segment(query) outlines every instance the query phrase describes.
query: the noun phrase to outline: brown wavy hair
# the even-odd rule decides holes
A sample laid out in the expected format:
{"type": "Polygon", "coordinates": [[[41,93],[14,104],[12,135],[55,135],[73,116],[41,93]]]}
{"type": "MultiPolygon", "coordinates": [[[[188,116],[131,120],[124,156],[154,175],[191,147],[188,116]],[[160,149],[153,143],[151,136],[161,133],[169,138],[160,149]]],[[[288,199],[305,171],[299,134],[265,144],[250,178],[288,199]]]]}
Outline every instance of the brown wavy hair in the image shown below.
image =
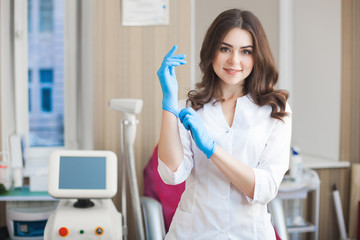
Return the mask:
{"type": "Polygon", "coordinates": [[[219,86],[220,81],[213,68],[212,61],[216,55],[222,41],[230,30],[234,28],[239,28],[247,31],[252,35],[253,41],[253,45],[254,66],[252,71],[249,76],[245,79],[242,87],[243,94],[251,96],[253,102],[259,106],[270,105],[272,109],[270,116],[281,120],[289,114],[285,112],[286,102],[289,95],[286,90],[275,90],[274,88],[278,80],[278,72],[270,48],[266,35],[258,18],[249,11],[243,11],[239,9],[231,9],[221,13],[213,22],[206,33],[202,46],[200,54],[200,68],[202,72],[202,78],[201,82],[197,83],[195,90],[191,90],[188,94],[187,104],[196,110],[200,109],[214,98],[218,101],[225,101],[221,97],[221,89],[219,86]]]}

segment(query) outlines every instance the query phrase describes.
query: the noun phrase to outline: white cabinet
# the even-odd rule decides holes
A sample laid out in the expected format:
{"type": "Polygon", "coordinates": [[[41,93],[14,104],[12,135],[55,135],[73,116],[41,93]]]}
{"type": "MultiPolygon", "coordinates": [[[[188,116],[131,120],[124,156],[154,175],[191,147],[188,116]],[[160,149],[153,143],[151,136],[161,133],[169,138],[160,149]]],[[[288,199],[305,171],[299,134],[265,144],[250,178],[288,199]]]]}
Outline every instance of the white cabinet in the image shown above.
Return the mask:
{"type": "Polygon", "coordinates": [[[24,186],[22,189],[14,189],[6,194],[0,196],[0,201],[6,202],[5,212],[0,214],[5,215],[9,234],[12,239],[31,239],[42,239],[42,232],[45,226],[47,218],[56,208],[58,201],[50,196],[47,192],[30,192],[28,186],[24,186]]]}
{"type": "Polygon", "coordinates": [[[319,213],[320,195],[320,181],[318,175],[314,170],[308,169],[304,169],[302,178],[302,182],[297,183],[292,180],[286,175],[281,183],[277,197],[277,200],[280,200],[283,210],[286,226],[287,232],[290,240],[294,240],[301,239],[301,234],[307,232],[314,232],[314,239],[318,240],[319,213]],[[309,219],[303,219],[303,207],[304,203],[307,199],[309,192],[313,192],[315,197],[313,198],[312,205],[313,203],[312,209],[314,209],[309,219]]]}

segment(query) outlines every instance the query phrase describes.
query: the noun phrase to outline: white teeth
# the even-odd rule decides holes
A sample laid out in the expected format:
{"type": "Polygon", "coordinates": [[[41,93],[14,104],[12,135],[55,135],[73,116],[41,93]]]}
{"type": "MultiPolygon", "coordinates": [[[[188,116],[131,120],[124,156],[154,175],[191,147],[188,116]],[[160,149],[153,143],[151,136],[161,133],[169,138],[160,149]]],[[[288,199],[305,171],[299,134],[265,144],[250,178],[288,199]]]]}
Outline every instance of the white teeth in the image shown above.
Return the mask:
{"type": "Polygon", "coordinates": [[[242,70],[233,69],[225,68],[223,69],[227,71],[227,72],[234,73],[241,72],[242,70]]]}

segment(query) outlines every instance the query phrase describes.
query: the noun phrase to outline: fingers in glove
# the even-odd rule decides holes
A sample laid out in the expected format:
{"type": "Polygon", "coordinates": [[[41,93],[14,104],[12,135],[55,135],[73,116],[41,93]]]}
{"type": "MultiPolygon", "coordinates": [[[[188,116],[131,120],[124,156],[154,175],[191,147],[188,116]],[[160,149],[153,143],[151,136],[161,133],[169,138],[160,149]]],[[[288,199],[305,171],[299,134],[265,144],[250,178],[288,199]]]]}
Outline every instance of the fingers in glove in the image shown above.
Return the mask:
{"type": "Polygon", "coordinates": [[[179,112],[179,118],[182,123],[187,130],[189,130],[194,127],[195,126],[193,126],[196,121],[197,116],[195,112],[192,108],[185,108],[179,112]]]}
{"type": "Polygon", "coordinates": [[[176,46],[175,44],[170,51],[165,55],[165,58],[171,56],[175,53],[178,48],[177,44],[176,46]]]}
{"type": "Polygon", "coordinates": [[[190,117],[191,116],[187,115],[183,117],[181,121],[184,126],[186,130],[190,130],[191,128],[191,124],[190,117]]]}
{"type": "Polygon", "coordinates": [[[181,60],[186,58],[186,55],[184,54],[179,54],[177,55],[170,56],[163,58],[169,60],[175,59],[173,60],[181,60]]]}
{"type": "Polygon", "coordinates": [[[163,66],[175,66],[184,65],[188,62],[185,60],[183,60],[187,57],[186,56],[185,54],[181,54],[181,55],[172,56],[170,57],[164,58],[162,65],[163,66]]]}
{"type": "Polygon", "coordinates": [[[163,66],[164,67],[169,67],[174,66],[185,65],[187,63],[186,60],[176,60],[172,59],[171,61],[166,61],[163,66]]]}
{"type": "Polygon", "coordinates": [[[192,115],[196,114],[196,113],[191,107],[187,107],[187,108],[182,109],[179,114],[179,117],[181,121],[182,121],[182,120],[185,116],[189,114],[192,115]]]}

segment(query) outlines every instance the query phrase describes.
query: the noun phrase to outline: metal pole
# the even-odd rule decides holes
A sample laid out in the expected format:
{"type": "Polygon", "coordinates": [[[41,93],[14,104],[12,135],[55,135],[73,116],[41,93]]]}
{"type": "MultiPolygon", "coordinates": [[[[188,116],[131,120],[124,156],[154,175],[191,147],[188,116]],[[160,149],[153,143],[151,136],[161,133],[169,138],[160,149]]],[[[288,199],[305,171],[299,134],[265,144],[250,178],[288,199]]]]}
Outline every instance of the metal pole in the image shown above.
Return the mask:
{"type": "Polygon", "coordinates": [[[122,193],[121,200],[122,208],[123,226],[123,240],[127,240],[128,233],[127,220],[126,192],[126,175],[125,156],[124,137],[124,125],[126,120],[123,120],[121,123],[121,139],[120,137],[121,143],[121,161],[122,159],[121,166],[121,195],[122,193]]]}
{"type": "MultiPolygon", "coordinates": [[[[127,163],[130,191],[132,199],[133,211],[135,220],[136,234],[136,238],[139,240],[145,240],[144,229],[143,219],[142,217],[141,206],[138,187],[137,180],[135,162],[135,160],[133,148],[133,141],[128,141],[127,146],[128,154],[127,163]]],[[[136,128],[136,120],[132,120],[134,121],[128,121],[128,123],[126,131],[130,131],[135,129],[128,129],[131,128],[136,128]]]]}

